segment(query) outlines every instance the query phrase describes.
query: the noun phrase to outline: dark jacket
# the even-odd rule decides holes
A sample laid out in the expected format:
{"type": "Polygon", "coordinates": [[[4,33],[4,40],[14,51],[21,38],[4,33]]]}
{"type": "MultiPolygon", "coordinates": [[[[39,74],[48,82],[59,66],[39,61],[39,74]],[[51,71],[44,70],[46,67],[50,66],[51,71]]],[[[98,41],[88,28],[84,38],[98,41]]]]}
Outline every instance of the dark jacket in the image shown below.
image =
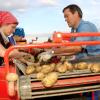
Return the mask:
{"type": "MultiPolygon", "coordinates": [[[[0,42],[3,46],[3,47],[7,49],[8,48],[12,45],[11,44],[9,41],[6,45],[3,38],[0,32],[0,42]]],[[[0,57],[0,67],[2,65],[4,61],[3,57],[0,57]]]]}

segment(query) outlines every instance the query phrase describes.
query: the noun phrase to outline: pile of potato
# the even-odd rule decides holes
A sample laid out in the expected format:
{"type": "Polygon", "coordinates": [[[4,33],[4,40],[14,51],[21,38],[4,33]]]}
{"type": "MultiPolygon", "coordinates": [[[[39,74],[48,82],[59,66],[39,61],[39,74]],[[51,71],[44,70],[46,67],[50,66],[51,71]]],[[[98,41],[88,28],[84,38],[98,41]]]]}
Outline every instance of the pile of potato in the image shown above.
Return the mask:
{"type": "Polygon", "coordinates": [[[58,78],[58,73],[64,73],[68,71],[72,71],[73,69],[73,67],[71,63],[65,62],[63,64],[61,63],[56,64],[54,63],[49,64],[39,65],[39,63],[35,64],[37,63],[32,63],[32,64],[27,66],[26,69],[26,74],[28,75],[32,74],[35,74],[37,79],[40,80],[45,87],[51,87],[52,86],[57,82],[58,78]]]}
{"type": "Polygon", "coordinates": [[[26,68],[26,73],[27,75],[34,74],[35,74],[37,79],[40,80],[45,87],[50,87],[54,85],[58,79],[58,73],[54,70],[55,68],[55,64],[45,65],[39,66],[41,65],[36,66],[36,64],[34,65],[35,64],[31,65],[28,65],[26,68]]]}
{"type": "Polygon", "coordinates": [[[55,72],[64,73],[68,71],[73,71],[74,68],[72,64],[68,62],[64,62],[63,64],[61,63],[54,64],[56,63],[54,63],[41,65],[33,63],[33,64],[27,66],[26,69],[26,73],[27,75],[35,73],[42,73],[47,74],[51,72],[55,72]]]}
{"type": "Polygon", "coordinates": [[[81,62],[74,65],[74,67],[75,69],[80,70],[88,69],[89,70],[92,72],[98,73],[99,71],[100,73],[100,63],[91,63],[81,62]]]}
{"type": "Polygon", "coordinates": [[[67,72],[71,72],[75,70],[83,70],[87,69],[91,71],[92,72],[96,72],[94,73],[100,72],[100,64],[98,63],[91,64],[93,63],[80,62],[75,64],[73,64],[69,63],[66,59],[65,56],[62,56],[59,62],[57,63],[52,63],[54,62],[50,63],[42,63],[42,64],[38,62],[35,61],[35,56],[33,56],[30,54],[27,55],[20,59],[20,62],[21,60],[24,64],[25,62],[27,66],[25,71],[26,75],[34,74],[36,77],[36,79],[40,80],[42,82],[43,86],[47,87],[51,87],[56,83],[58,79],[59,73],[66,73],[67,75],[67,72]]]}
{"type": "Polygon", "coordinates": [[[27,75],[34,74],[36,75],[36,78],[42,82],[43,86],[47,87],[51,87],[57,82],[59,73],[64,73],[68,74],[65,72],[69,72],[75,70],[82,70],[87,69],[91,71],[92,72],[100,72],[100,64],[94,63],[94,64],[83,62],[78,63],[76,64],[72,64],[66,61],[62,63],[56,63],[58,64],[53,63],[51,64],[47,64],[41,65],[33,63],[32,65],[28,65],[26,68],[26,73],[27,75]]]}

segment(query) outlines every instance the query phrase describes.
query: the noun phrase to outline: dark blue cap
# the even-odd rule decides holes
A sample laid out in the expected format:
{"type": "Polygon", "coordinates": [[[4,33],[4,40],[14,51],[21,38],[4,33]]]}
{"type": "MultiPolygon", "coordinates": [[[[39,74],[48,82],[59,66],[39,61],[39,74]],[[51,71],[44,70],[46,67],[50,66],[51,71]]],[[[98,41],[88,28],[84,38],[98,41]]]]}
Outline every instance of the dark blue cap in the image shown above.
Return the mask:
{"type": "Polygon", "coordinates": [[[16,28],[14,33],[13,34],[13,35],[22,36],[20,37],[25,37],[25,33],[23,28],[16,28]]]}

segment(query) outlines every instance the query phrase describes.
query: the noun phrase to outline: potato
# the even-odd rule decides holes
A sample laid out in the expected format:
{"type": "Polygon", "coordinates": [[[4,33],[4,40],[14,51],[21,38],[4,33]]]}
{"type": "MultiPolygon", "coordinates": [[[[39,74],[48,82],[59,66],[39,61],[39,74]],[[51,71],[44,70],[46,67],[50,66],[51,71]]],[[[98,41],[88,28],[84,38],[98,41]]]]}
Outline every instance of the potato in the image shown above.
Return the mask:
{"type": "Polygon", "coordinates": [[[27,65],[26,72],[27,75],[34,73],[32,72],[35,72],[35,67],[33,65],[29,65],[28,67],[27,65]]]}
{"type": "Polygon", "coordinates": [[[36,74],[36,78],[40,80],[42,80],[45,76],[45,74],[41,72],[40,72],[36,74]]]}
{"type": "Polygon", "coordinates": [[[92,72],[96,73],[100,72],[100,64],[95,64],[97,63],[93,64],[93,67],[92,65],[90,69],[91,71],[92,72]]]}
{"type": "Polygon", "coordinates": [[[80,70],[83,70],[88,68],[88,64],[84,62],[81,62],[77,64],[77,68],[80,70]]]}
{"type": "Polygon", "coordinates": [[[36,66],[36,72],[41,72],[42,68],[41,66],[36,66]]]}
{"type": "Polygon", "coordinates": [[[58,78],[58,76],[57,72],[53,72],[49,73],[42,81],[42,84],[46,87],[52,87],[56,82],[58,78]]]}
{"type": "Polygon", "coordinates": [[[93,65],[94,64],[90,63],[89,62],[88,66],[89,71],[93,65]]]}
{"type": "Polygon", "coordinates": [[[56,67],[56,71],[60,72],[61,73],[65,73],[67,70],[67,66],[64,64],[58,64],[56,67]]]}
{"type": "Polygon", "coordinates": [[[72,64],[68,62],[64,62],[64,66],[65,64],[67,66],[67,70],[70,71],[74,70],[73,69],[73,68],[72,64]]]}
{"type": "Polygon", "coordinates": [[[41,71],[42,73],[46,74],[50,72],[51,72],[51,66],[49,65],[43,65],[41,71]]]}
{"type": "Polygon", "coordinates": [[[78,70],[76,69],[78,69],[78,64],[74,64],[74,69],[78,70]]]}
{"type": "Polygon", "coordinates": [[[50,64],[50,70],[51,72],[54,71],[55,67],[55,63],[51,63],[53,64],[50,64]]]}
{"type": "Polygon", "coordinates": [[[59,67],[63,64],[61,63],[57,63],[55,67],[55,71],[58,71],[58,67],[59,67]]]}

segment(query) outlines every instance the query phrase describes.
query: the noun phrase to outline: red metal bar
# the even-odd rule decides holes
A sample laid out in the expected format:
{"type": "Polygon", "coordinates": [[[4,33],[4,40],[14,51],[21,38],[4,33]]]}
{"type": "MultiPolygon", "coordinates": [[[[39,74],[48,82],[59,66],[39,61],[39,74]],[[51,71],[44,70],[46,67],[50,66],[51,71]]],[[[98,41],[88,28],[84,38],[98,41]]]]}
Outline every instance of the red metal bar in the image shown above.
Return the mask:
{"type": "Polygon", "coordinates": [[[88,33],[83,34],[85,33],[69,33],[69,34],[67,33],[63,33],[62,36],[65,37],[89,37],[93,36],[91,37],[96,36],[100,36],[100,33],[91,32],[93,33],[86,32],[88,33]]]}
{"type": "MultiPolygon", "coordinates": [[[[10,69],[8,56],[10,52],[14,49],[23,48],[46,48],[50,47],[51,49],[51,47],[66,46],[74,46],[89,45],[100,45],[100,41],[81,41],[79,42],[72,42],[56,43],[41,43],[37,44],[25,45],[19,45],[13,46],[8,49],[7,50],[4,57],[5,65],[5,72],[8,73],[9,73],[10,69]]],[[[72,86],[73,84],[69,84],[76,81],[78,83],[74,83],[74,86],[77,85],[83,84],[87,84],[98,83],[96,82],[100,83],[100,76],[90,76],[92,77],[88,77],[74,78],[61,80],[57,80],[59,81],[53,86],[55,87],[68,86],[72,86]],[[91,80],[91,82],[88,82],[88,80],[91,80]]],[[[96,34],[98,33],[86,33],[88,34],[84,33],[79,34],[81,33],[78,34],[78,33],[73,34],[75,33],[65,34],[67,33],[60,33],[62,34],[61,37],[64,37],[60,39],[64,39],[68,37],[74,37],[72,36],[76,37],[83,36],[81,37],[90,36],[100,36],[100,33],[96,34]]],[[[39,89],[44,88],[42,84],[40,83],[42,82],[33,82],[32,85],[32,89],[39,89]]]]}
{"type": "MultiPolygon", "coordinates": [[[[99,45],[100,43],[100,41],[82,41],[78,42],[72,42],[58,43],[41,43],[37,44],[25,45],[13,46],[8,49],[5,54],[4,58],[6,70],[6,72],[9,72],[9,63],[8,56],[10,52],[14,49],[19,48],[46,48],[50,47],[65,46],[72,46],[87,45],[99,45]]],[[[71,33],[67,34],[67,33],[56,32],[55,31],[54,36],[58,34],[61,34],[61,38],[62,36],[65,37],[72,37],[73,36],[77,37],[84,36],[100,36],[100,33],[80,33],[82,34],[78,33],[71,33]]]]}
{"type": "Polygon", "coordinates": [[[85,37],[96,36],[100,36],[100,32],[87,32],[75,33],[64,33],[60,32],[56,32],[52,35],[57,36],[58,34],[58,38],[60,34],[62,37],[85,37]]]}
{"type": "MultiPolygon", "coordinates": [[[[51,88],[62,87],[73,86],[77,86],[81,84],[81,85],[84,84],[89,84],[98,83],[96,82],[100,83],[100,76],[89,76],[87,77],[82,77],[76,78],[72,78],[60,80],[56,81],[58,82],[51,88]]],[[[43,89],[45,88],[42,84],[41,82],[32,82],[31,84],[32,90],[43,89]]]]}
{"type": "Polygon", "coordinates": [[[4,59],[5,63],[6,71],[9,72],[9,63],[8,56],[10,52],[14,49],[23,48],[46,48],[51,47],[49,48],[53,47],[64,46],[74,46],[87,45],[99,45],[100,43],[100,41],[83,41],[85,42],[81,41],[79,42],[69,42],[65,43],[67,42],[63,43],[41,43],[37,44],[25,45],[19,45],[13,46],[8,49],[7,50],[5,54],[4,59]]]}
{"type": "Polygon", "coordinates": [[[64,40],[70,40],[71,37],[89,37],[100,36],[100,32],[95,32],[89,33],[91,32],[81,33],[65,33],[59,32],[55,32],[53,35],[53,41],[56,42],[62,42],[64,40]]]}

